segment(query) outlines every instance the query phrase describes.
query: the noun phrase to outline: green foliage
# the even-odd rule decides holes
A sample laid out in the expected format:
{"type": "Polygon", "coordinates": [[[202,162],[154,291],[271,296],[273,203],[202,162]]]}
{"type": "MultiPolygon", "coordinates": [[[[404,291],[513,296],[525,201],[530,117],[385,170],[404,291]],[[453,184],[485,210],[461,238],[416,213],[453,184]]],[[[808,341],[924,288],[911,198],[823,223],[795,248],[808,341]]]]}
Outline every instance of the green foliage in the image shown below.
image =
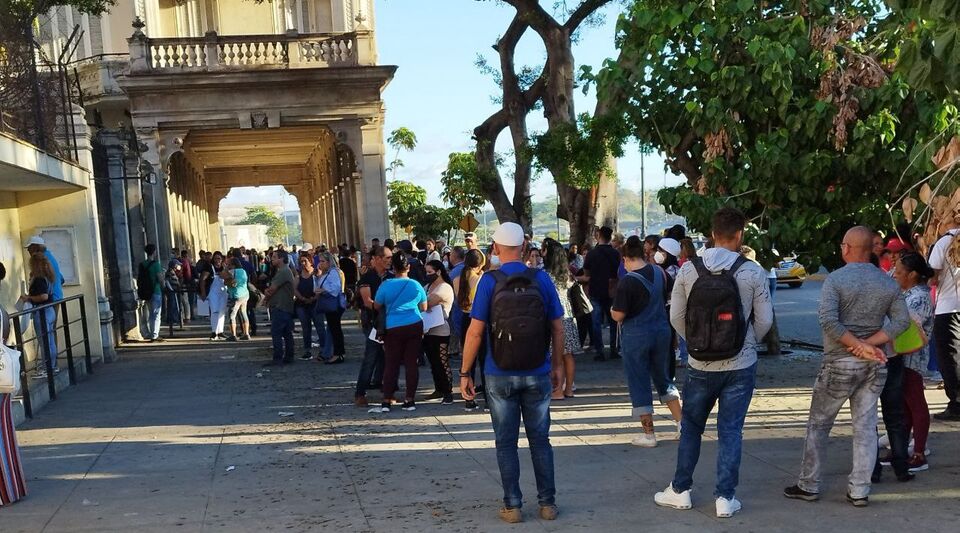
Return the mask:
{"type": "Polygon", "coordinates": [[[395,149],[395,156],[386,169],[391,172],[392,177],[395,178],[397,170],[404,166],[403,160],[399,159],[399,155],[402,150],[409,151],[414,150],[417,144],[417,138],[413,131],[405,127],[400,127],[390,133],[387,140],[389,146],[395,149]]]}
{"type": "Polygon", "coordinates": [[[410,225],[409,221],[405,215],[411,210],[426,204],[426,191],[421,187],[409,182],[399,180],[395,180],[387,183],[387,198],[390,208],[390,218],[394,223],[404,227],[410,225]]]}
{"type": "Polygon", "coordinates": [[[913,89],[899,72],[889,76],[873,66],[894,64],[897,48],[889,46],[888,19],[880,0],[788,0],[759,3],[743,0],[680,3],[668,0],[637,0],[618,22],[618,46],[629,62],[608,62],[594,78],[602,90],[624,90],[628,103],[615,115],[630,128],[629,135],[663,153],[672,172],[687,176],[687,185],[660,191],[659,198],[671,212],[685,216],[693,229],[708,233],[710,217],[716,208],[727,203],[743,210],[753,222],[746,236],[764,263],[773,247],[784,253],[796,251],[811,268],[839,263],[837,242],[852,224],[890,226],[887,203],[896,197],[897,189],[933,170],[925,150],[938,149],[933,137],[958,133],[957,120],[937,118],[955,114],[953,103],[913,89]],[[851,20],[864,18],[864,27],[831,46],[811,41],[811,36],[836,27],[838,19],[851,20]],[[833,90],[832,81],[864,67],[880,79],[833,90]]]}
{"type": "Polygon", "coordinates": [[[0,0],[0,22],[5,28],[16,27],[25,28],[39,16],[46,13],[55,6],[74,6],[79,12],[94,15],[101,15],[116,3],[116,0],[0,0]]]}
{"type": "Polygon", "coordinates": [[[441,175],[441,183],[444,189],[440,197],[449,204],[458,208],[463,212],[477,212],[485,205],[486,199],[482,187],[482,179],[478,170],[473,152],[450,153],[447,169],[441,175]]]}
{"type": "Polygon", "coordinates": [[[901,45],[902,49],[897,67],[899,71],[905,74],[912,85],[941,95],[960,91],[960,69],[955,68],[960,64],[960,3],[952,0],[887,0],[887,4],[900,16],[896,33],[902,41],[901,45]]]}
{"type": "Polygon", "coordinates": [[[437,237],[456,227],[462,215],[462,211],[457,208],[444,208],[426,204],[427,195],[425,189],[412,183],[396,180],[388,183],[387,190],[387,196],[390,207],[390,219],[398,226],[412,231],[408,232],[423,237],[437,237]]]}
{"type": "Polygon", "coordinates": [[[539,171],[550,171],[556,180],[580,189],[585,189],[598,185],[602,173],[609,170],[607,160],[608,154],[618,157],[623,155],[622,145],[616,142],[612,132],[619,131],[623,134],[628,134],[629,130],[617,125],[606,117],[591,118],[588,114],[581,114],[576,124],[558,124],[545,133],[532,135],[531,150],[535,157],[534,164],[539,171]]]}
{"type": "Polygon", "coordinates": [[[287,225],[282,217],[270,210],[267,206],[259,205],[255,205],[246,208],[246,215],[238,224],[242,225],[251,224],[257,224],[267,226],[267,235],[271,242],[281,242],[288,234],[288,229],[287,225]]]}

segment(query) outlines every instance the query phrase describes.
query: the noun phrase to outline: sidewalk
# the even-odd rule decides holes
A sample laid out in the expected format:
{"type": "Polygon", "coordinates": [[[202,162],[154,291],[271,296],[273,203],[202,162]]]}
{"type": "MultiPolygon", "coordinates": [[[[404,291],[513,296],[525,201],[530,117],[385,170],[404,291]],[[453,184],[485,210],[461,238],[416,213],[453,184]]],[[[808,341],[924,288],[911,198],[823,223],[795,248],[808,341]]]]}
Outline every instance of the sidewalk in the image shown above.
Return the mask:
{"type": "MultiPolygon", "coordinates": [[[[830,445],[823,500],[814,504],[784,499],[780,491],[796,479],[810,391],[818,361],[813,356],[761,360],[758,389],[747,421],[739,492],[744,511],[729,520],[714,517],[715,428],[708,427],[694,488],[694,510],[678,511],[655,507],[652,497],[672,480],[677,442],[667,440],[654,449],[638,449],[628,444],[640,425],[629,420],[629,403],[618,362],[598,363],[578,356],[577,398],[557,403],[552,409],[560,518],[555,523],[536,520],[536,493],[528,451],[521,449],[526,525],[509,526],[496,519],[501,495],[489,414],[463,412],[461,404],[418,403],[418,411],[373,415],[351,405],[359,357],[360,331],[348,326],[348,363],[331,367],[308,361],[262,373],[260,364],[269,357],[265,338],[251,343],[208,343],[197,328],[192,338],[132,347],[81,385],[70,389],[18,431],[30,492],[24,501],[0,510],[0,532],[169,531],[383,531],[632,531],[667,527],[671,531],[955,531],[960,519],[960,424],[932,424],[930,469],[910,484],[897,483],[888,468],[883,483],[875,485],[870,507],[856,510],[844,501],[845,478],[850,466],[849,411],[842,413],[830,445]],[[294,412],[291,418],[278,417],[280,411],[294,412]]],[[[932,411],[941,410],[946,400],[941,391],[927,391],[932,411]]],[[[421,393],[432,391],[429,370],[421,369],[421,393]]],[[[670,431],[665,409],[657,408],[659,430],[670,431]]]]}

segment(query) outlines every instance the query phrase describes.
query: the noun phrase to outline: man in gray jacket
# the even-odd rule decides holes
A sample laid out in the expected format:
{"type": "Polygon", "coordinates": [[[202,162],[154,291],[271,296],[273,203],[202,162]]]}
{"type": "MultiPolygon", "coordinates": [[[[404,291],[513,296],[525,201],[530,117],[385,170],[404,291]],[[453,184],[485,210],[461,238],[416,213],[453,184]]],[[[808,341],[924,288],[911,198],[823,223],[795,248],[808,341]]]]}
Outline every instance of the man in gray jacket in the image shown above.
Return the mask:
{"type": "MultiPolygon", "coordinates": [[[[670,486],[655,495],[656,505],[688,510],[692,507],[691,492],[694,470],[698,461],[702,437],[710,412],[718,402],[717,424],[719,442],[717,462],[716,513],[718,517],[730,517],[741,509],[741,504],[734,496],[738,482],[742,448],[742,429],[755,386],[757,361],[756,343],[766,335],[773,323],[773,311],[765,269],[748,260],[733,273],[743,311],[743,317],[747,317],[747,327],[742,349],[731,358],[714,361],[698,360],[691,354],[683,390],[682,425],[675,476],[670,486]]],[[[702,258],[705,268],[714,274],[732,268],[739,258],[746,218],[738,209],[726,207],[714,213],[711,229],[715,247],[705,251],[702,258]]],[[[679,336],[686,337],[686,321],[688,298],[699,275],[692,260],[684,265],[678,273],[671,298],[671,323],[679,336]]]]}
{"type": "Polygon", "coordinates": [[[825,459],[827,439],[840,409],[849,399],[853,428],[853,468],[848,480],[847,500],[856,507],[867,506],[877,452],[877,402],[886,380],[885,354],[879,347],[889,342],[908,328],[910,320],[904,299],[895,280],[870,263],[873,233],[869,228],[857,226],[846,233],[841,244],[841,254],[846,266],[831,273],[822,286],[819,315],[824,341],[824,358],[814,386],[798,484],[784,489],[784,495],[789,498],[813,501],[819,499],[822,466],[825,459]]]}

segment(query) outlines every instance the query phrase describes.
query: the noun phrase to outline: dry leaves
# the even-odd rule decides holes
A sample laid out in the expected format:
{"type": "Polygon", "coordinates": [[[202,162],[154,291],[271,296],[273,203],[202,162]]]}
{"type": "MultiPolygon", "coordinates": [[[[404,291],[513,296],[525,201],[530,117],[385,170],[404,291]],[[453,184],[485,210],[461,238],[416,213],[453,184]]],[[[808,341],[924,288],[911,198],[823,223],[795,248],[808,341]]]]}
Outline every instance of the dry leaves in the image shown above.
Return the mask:
{"type": "Polygon", "coordinates": [[[732,159],[734,154],[733,147],[728,134],[725,128],[721,128],[717,133],[707,133],[704,137],[705,148],[703,156],[706,163],[710,163],[718,157],[725,156],[727,160],[732,159]]]}
{"type": "Polygon", "coordinates": [[[950,141],[938,151],[932,159],[932,161],[939,170],[942,170],[956,164],[960,158],[960,138],[954,136],[950,141]]]}
{"type": "Polygon", "coordinates": [[[914,213],[918,205],[918,201],[916,199],[907,197],[909,198],[905,198],[902,204],[902,208],[907,222],[912,224],[914,213]]]}

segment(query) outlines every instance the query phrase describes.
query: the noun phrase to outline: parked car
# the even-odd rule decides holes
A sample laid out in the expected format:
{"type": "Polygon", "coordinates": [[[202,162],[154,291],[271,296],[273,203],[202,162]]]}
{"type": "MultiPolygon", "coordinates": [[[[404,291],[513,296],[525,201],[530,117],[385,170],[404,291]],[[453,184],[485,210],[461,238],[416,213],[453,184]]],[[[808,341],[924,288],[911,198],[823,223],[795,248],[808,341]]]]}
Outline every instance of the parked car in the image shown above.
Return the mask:
{"type": "Polygon", "coordinates": [[[805,280],[807,274],[804,266],[798,262],[795,257],[788,257],[777,263],[775,269],[778,284],[786,284],[792,288],[796,288],[801,287],[805,280]]]}

